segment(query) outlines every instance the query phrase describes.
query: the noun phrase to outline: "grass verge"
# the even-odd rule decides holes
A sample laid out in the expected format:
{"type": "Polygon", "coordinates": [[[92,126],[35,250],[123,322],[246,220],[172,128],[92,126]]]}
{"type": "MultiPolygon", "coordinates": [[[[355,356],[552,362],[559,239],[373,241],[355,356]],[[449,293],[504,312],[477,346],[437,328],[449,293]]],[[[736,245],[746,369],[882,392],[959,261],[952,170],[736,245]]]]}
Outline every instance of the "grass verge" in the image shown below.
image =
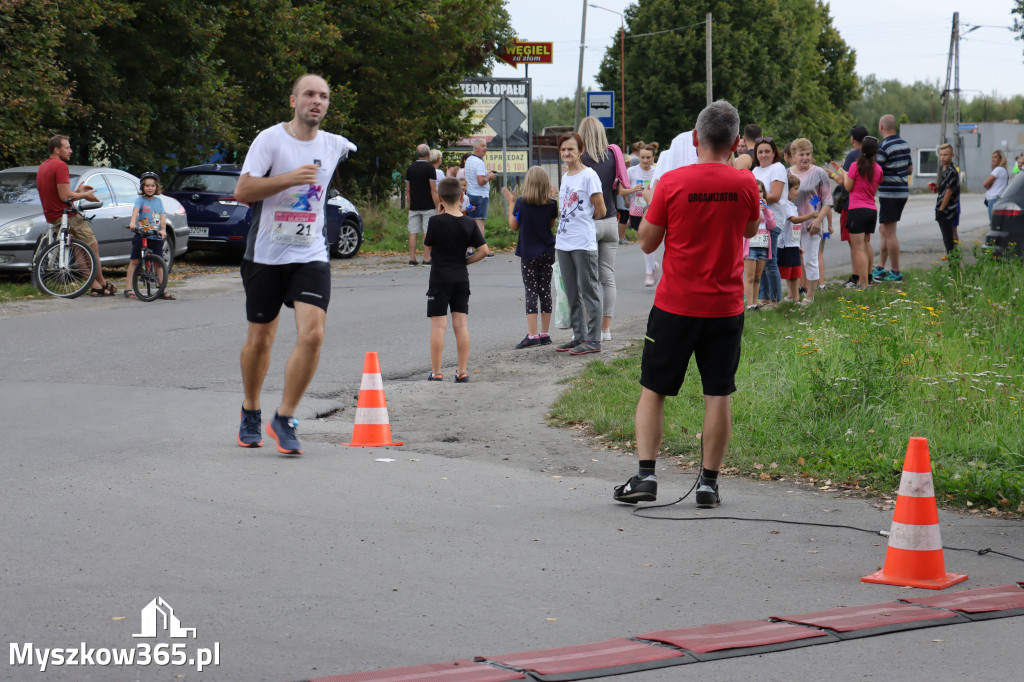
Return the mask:
{"type": "MultiPolygon", "coordinates": [[[[799,476],[819,485],[889,495],[897,488],[909,437],[928,437],[937,497],[941,505],[1024,514],[1024,343],[1020,342],[1024,319],[1024,271],[1020,262],[997,262],[980,252],[974,265],[955,260],[947,267],[907,272],[907,281],[892,285],[877,285],[864,292],[841,289],[823,293],[812,306],[785,305],[779,309],[747,315],[733,408],[734,431],[726,460],[727,471],[764,480],[799,476]]],[[[639,391],[640,345],[635,345],[619,360],[590,362],[553,407],[552,419],[563,424],[582,424],[615,446],[630,449],[635,439],[634,412],[639,391]]],[[[664,453],[699,463],[703,398],[693,362],[679,396],[666,402],[664,453]]]]}

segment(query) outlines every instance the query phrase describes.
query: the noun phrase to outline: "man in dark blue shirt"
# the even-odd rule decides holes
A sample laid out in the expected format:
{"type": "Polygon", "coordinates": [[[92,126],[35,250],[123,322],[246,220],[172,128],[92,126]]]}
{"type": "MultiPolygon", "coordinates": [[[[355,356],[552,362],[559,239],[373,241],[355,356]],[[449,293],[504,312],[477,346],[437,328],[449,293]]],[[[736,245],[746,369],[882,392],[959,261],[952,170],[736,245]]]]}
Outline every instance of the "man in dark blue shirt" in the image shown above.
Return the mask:
{"type": "Polygon", "coordinates": [[[912,159],[910,145],[897,134],[897,119],[891,114],[885,114],[879,120],[879,135],[884,138],[880,144],[876,159],[883,170],[883,178],[877,190],[879,201],[880,262],[871,273],[875,280],[902,281],[899,259],[900,253],[896,229],[909,195],[908,177],[912,171],[912,159]],[[885,271],[886,261],[890,263],[891,271],[885,271]]]}

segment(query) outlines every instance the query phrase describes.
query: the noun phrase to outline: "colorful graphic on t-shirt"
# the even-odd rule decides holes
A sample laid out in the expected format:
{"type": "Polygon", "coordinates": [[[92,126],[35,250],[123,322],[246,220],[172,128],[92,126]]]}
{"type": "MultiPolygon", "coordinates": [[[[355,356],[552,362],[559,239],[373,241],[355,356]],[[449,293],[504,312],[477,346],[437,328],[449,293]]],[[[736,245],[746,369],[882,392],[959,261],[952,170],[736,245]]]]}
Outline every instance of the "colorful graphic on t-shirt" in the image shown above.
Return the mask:
{"type": "Polygon", "coordinates": [[[292,195],[296,200],[291,204],[290,208],[299,211],[308,211],[313,210],[310,199],[319,202],[323,194],[323,187],[320,185],[314,185],[310,184],[306,190],[295,193],[292,195]]]}
{"type": "Polygon", "coordinates": [[[563,198],[559,223],[558,234],[564,234],[567,221],[577,212],[583,210],[584,200],[579,195],[577,191],[569,189],[563,198]]]}

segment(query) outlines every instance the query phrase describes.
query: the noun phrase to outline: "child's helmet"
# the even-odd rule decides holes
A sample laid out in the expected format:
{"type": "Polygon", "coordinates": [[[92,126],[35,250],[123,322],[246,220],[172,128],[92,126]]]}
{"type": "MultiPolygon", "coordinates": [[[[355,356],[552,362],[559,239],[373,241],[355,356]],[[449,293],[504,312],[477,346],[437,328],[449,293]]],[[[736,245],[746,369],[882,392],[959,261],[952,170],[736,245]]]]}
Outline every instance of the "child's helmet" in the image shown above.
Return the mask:
{"type": "Polygon", "coordinates": [[[160,180],[158,175],[154,172],[149,171],[144,173],[140,176],[140,184],[145,180],[151,178],[155,180],[159,184],[160,180]]]}

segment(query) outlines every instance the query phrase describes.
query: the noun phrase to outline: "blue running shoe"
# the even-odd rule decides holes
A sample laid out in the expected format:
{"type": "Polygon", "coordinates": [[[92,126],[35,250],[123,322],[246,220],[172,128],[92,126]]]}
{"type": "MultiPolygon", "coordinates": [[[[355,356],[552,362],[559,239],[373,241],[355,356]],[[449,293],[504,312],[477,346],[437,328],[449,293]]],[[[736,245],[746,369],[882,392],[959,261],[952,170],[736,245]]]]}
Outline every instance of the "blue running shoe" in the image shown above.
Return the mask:
{"type": "Polygon", "coordinates": [[[283,417],[276,413],[274,417],[267,427],[267,431],[276,442],[278,451],[283,454],[302,454],[301,447],[296,435],[295,430],[299,424],[299,421],[293,417],[283,417]]]}
{"type": "Polygon", "coordinates": [[[243,407],[241,409],[241,422],[238,435],[237,440],[239,446],[253,448],[262,446],[261,425],[261,410],[248,410],[243,407]]]}
{"type": "Polygon", "coordinates": [[[895,271],[891,271],[884,277],[884,281],[891,282],[898,282],[903,280],[902,273],[895,271]]]}

